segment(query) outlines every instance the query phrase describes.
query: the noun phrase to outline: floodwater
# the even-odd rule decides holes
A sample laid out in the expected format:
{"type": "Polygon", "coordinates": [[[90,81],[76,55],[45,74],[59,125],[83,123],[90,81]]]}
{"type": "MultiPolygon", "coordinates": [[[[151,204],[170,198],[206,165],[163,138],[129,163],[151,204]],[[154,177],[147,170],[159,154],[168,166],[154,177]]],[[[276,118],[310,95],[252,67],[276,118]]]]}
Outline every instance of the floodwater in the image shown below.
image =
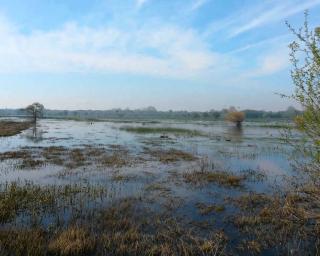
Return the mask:
{"type": "MultiPolygon", "coordinates": [[[[248,122],[240,130],[231,124],[223,122],[199,122],[195,123],[173,122],[144,123],[112,122],[87,122],[52,120],[41,120],[37,127],[27,130],[16,136],[0,138],[0,153],[18,150],[25,147],[57,147],[78,148],[87,145],[100,147],[121,146],[127,149],[132,155],[137,156],[141,155],[146,147],[161,149],[176,149],[190,153],[200,158],[205,158],[219,169],[237,172],[252,170],[264,172],[270,180],[276,180],[280,177],[294,175],[289,157],[290,149],[281,139],[281,129],[264,127],[260,123],[248,122]],[[171,127],[202,131],[206,136],[195,136],[168,134],[168,138],[160,138],[161,133],[137,134],[119,129],[127,126],[132,127],[171,127]]],[[[184,163],[179,162],[174,165],[159,166],[160,169],[169,169],[183,167],[184,163]]],[[[37,169],[37,175],[29,178],[45,177],[41,170],[37,169]]],[[[1,173],[1,180],[6,181],[8,174],[1,173]]],[[[21,172],[27,173],[29,172],[18,170],[17,178],[21,178],[21,172]]],[[[147,168],[144,162],[143,168],[147,168]]]]}
{"type": "MultiPolygon", "coordinates": [[[[172,214],[191,221],[208,221],[215,217],[214,228],[223,228],[236,241],[238,232],[225,220],[237,210],[231,205],[226,205],[226,211],[207,216],[200,215],[196,205],[200,203],[207,204],[224,204],[226,198],[240,195],[247,192],[271,193],[276,189],[284,189],[291,178],[296,175],[289,158],[292,149],[281,140],[281,129],[263,127],[262,123],[246,122],[240,130],[231,124],[223,122],[180,122],[176,121],[142,122],[89,122],[54,120],[41,120],[36,128],[32,128],[12,137],[0,138],[0,153],[11,151],[18,151],[23,148],[33,151],[39,148],[54,147],[61,146],[70,149],[82,148],[88,146],[106,149],[112,151],[115,147],[125,149],[134,163],[120,167],[100,166],[94,163],[84,166],[76,167],[71,170],[66,167],[49,163],[44,165],[31,168],[20,168],[18,164],[20,160],[11,159],[0,162],[0,180],[2,184],[16,181],[21,182],[31,182],[43,186],[48,185],[81,184],[104,187],[108,191],[102,200],[104,206],[120,199],[129,197],[146,198],[150,207],[154,209],[170,209],[172,214]],[[207,168],[248,176],[242,187],[227,187],[212,183],[201,186],[194,186],[185,183],[179,174],[201,168],[204,161],[207,168]],[[161,138],[161,133],[151,133],[141,134],[129,132],[120,128],[127,127],[173,127],[201,131],[205,136],[195,136],[171,134],[161,138]],[[197,159],[193,161],[185,161],[161,162],[148,154],[148,150],[168,150],[170,149],[180,150],[194,155],[197,159]],[[115,179],[119,176],[126,178],[115,179]]],[[[93,207],[91,201],[82,207],[93,207]]]]}

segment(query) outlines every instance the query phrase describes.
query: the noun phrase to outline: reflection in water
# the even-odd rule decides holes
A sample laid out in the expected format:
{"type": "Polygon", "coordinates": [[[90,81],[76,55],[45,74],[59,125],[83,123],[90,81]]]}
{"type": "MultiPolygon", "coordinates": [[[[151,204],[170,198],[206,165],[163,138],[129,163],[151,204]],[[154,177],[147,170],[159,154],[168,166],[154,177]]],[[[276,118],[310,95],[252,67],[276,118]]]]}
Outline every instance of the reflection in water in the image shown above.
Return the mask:
{"type": "Polygon", "coordinates": [[[228,127],[227,134],[233,142],[242,142],[243,134],[243,128],[241,127],[235,126],[231,126],[233,127],[228,127]]]}
{"type": "Polygon", "coordinates": [[[35,143],[41,142],[43,139],[43,135],[44,133],[42,129],[38,127],[37,128],[37,124],[33,124],[35,125],[31,129],[27,131],[25,136],[26,138],[27,139],[35,143]]]}

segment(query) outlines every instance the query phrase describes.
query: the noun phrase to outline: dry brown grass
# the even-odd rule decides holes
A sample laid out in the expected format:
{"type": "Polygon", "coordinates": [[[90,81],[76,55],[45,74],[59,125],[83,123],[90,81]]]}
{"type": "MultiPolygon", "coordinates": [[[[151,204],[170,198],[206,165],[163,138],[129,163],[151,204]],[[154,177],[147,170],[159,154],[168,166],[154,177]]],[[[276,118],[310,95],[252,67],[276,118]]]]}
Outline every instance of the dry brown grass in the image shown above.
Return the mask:
{"type": "MultiPolygon", "coordinates": [[[[281,195],[267,196],[259,194],[253,195],[246,195],[233,201],[243,210],[240,214],[233,217],[233,224],[244,234],[249,235],[249,237],[255,237],[255,242],[259,244],[261,249],[274,248],[278,247],[278,250],[283,253],[287,251],[302,255],[310,255],[304,253],[308,251],[311,252],[319,251],[320,245],[319,236],[319,219],[315,218],[315,215],[310,214],[315,207],[318,209],[317,205],[307,197],[301,193],[289,192],[282,196],[281,195]]],[[[247,244],[242,248],[247,248],[254,247],[253,244],[247,244]]]]}
{"type": "Polygon", "coordinates": [[[270,203],[273,199],[272,197],[265,194],[252,193],[248,193],[248,194],[241,195],[240,197],[236,198],[226,198],[226,201],[230,202],[236,205],[242,209],[245,210],[253,210],[259,207],[265,206],[266,204],[270,203]]]}
{"type": "Polygon", "coordinates": [[[46,232],[41,229],[36,228],[28,229],[11,229],[0,229],[0,255],[4,255],[27,256],[42,256],[46,250],[47,236],[46,232]]]}
{"type": "MultiPolygon", "coordinates": [[[[101,240],[103,247],[103,254],[114,255],[186,255],[225,255],[225,249],[227,238],[223,232],[214,232],[208,239],[200,238],[190,229],[184,227],[171,218],[154,215],[150,215],[136,216],[133,214],[139,210],[133,207],[135,201],[125,200],[115,208],[111,208],[105,212],[101,225],[104,231],[101,240]]],[[[144,211],[141,208],[139,212],[144,211]]]]}
{"type": "Polygon", "coordinates": [[[127,154],[123,154],[116,152],[115,152],[110,155],[106,155],[101,159],[101,163],[105,166],[110,167],[122,167],[128,165],[130,162],[127,154]]]}
{"type": "Polygon", "coordinates": [[[69,228],[61,232],[54,240],[49,243],[48,248],[49,253],[56,255],[70,256],[75,255],[73,256],[80,255],[89,255],[95,251],[96,244],[95,240],[86,229],[78,227],[69,227],[69,228]]]}
{"type": "Polygon", "coordinates": [[[262,249],[261,245],[258,241],[254,240],[248,240],[250,241],[245,240],[239,245],[238,249],[242,251],[249,252],[249,255],[259,255],[261,253],[262,249]]]}
{"type": "Polygon", "coordinates": [[[201,171],[193,170],[195,171],[188,172],[182,175],[185,181],[185,182],[190,183],[195,185],[199,185],[209,183],[216,183],[223,186],[230,187],[240,187],[242,184],[243,179],[244,181],[244,177],[235,175],[231,173],[224,171],[201,171]]]}
{"type": "Polygon", "coordinates": [[[35,168],[46,163],[68,167],[69,169],[96,164],[98,165],[117,168],[129,165],[135,161],[129,154],[127,150],[119,149],[115,149],[111,152],[104,148],[86,146],[78,148],[72,148],[70,149],[63,147],[50,146],[52,147],[36,147],[24,148],[18,151],[0,153],[0,160],[17,159],[21,160],[20,167],[23,168],[35,168]]]}
{"type": "Polygon", "coordinates": [[[10,136],[14,136],[31,127],[32,123],[30,122],[23,122],[5,121],[0,121],[0,137],[10,136]]]}

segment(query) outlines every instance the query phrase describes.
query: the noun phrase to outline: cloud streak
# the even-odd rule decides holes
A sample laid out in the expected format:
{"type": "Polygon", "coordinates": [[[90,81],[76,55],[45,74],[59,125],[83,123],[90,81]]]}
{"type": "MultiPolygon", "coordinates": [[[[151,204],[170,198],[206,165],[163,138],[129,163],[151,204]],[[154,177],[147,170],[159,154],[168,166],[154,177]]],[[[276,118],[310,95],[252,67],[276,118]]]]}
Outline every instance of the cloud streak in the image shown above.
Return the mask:
{"type": "Polygon", "coordinates": [[[214,20],[211,24],[210,23],[204,33],[205,36],[208,37],[219,34],[219,36],[223,36],[227,39],[232,39],[240,35],[245,33],[279,21],[283,21],[287,18],[294,15],[302,12],[307,9],[310,9],[319,5],[320,5],[320,0],[309,0],[305,1],[289,0],[282,1],[262,1],[249,7],[245,6],[244,8],[239,10],[224,18],[218,20],[214,20]]]}
{"type": "Polygon", "coordinates": [[[248,31],[276,21],[282,20],[305,10],[320,4],[320,0],[308,0],[310,1],[296,2],[291,1],[287,2],[284,2],[279,5],[274,6],[274,7],[267,11],[262,12],[261,14],[247,22],[233,29],[229,35],[230,39],[231,38],[248,31]]]}

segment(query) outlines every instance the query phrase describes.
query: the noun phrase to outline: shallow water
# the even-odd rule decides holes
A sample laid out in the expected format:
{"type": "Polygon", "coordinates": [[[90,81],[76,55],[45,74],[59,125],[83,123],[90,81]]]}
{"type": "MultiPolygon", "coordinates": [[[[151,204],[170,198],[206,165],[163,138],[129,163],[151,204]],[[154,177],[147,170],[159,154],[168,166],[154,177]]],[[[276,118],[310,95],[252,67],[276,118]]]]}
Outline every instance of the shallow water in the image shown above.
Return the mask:
{"type": "MultiPolygon", "coordinates": [[[[93,163],[87,166],[81,166],[68,171],[67,167],[50,164],[34,168],[19,168],[19,160],[11,159],[0,162],[0,179],[2,184],[15,181],[31,181],[42,186],[49,185],[57,185],[78,184],[103,187],[106,191],[98,206],[91,198],[83,207],[102,207],[120,199],[133,197],[145,199],[149,206],[154,209],[169,209],[172,215],[179,216],[191,221],[210,221],[214,217],[214,228],[223,228],[233,239],[237,240],[237,231],[228,224],[227,219],[238,210],[234,206],[225,204],[225,211],[218,213],[213,213],[206,216],[200,214],[196,206],[200,203],[209,204],[224,204],[226,197],[234,197],[252,191],[260,193],[272,193],[275,188],[284,189],[290,177],[296,175],[288,158],[291,152],[291,148],[281,141],[281,130],[272,128],[261,127],[261,123],[247,122],[241,130],[225,122],[197,122],[191,123],[164,121],[158,123],[124,122],[88,122],[53,120],[41,120],[36,128],[32,128],[12,137],[0,138],[0,152],[17,151],[24,147],[32,151],[39,147],[62,146],[69,149],[86,147],[86,145],[113,150],[115,146],[126,149],[133,159],[140,159],[136,163],[129,166],[115,167],[103,167],[93,163]],[[234,188],[222,186],[212,183],[202,186],[193,186],[185,183],[179,174],[198,169],[204,159],[207,166],[216,170],[227,171],[241,175],[249,175],[243,186],[234,188]],[[201,131],[206,136],[182,136],[167,133],[168,138],[160,138],[161,134],[136,134],[119,129],[126,126],[163,127],[173,127],[201,131]],[[163,150],[174,149],[181,150],[192,154],[198,158],[194,161],[180,161],[169,163],[163,163],[152,157],[145,151],[159,149],[163,150]],[[122,175],[126,179],[116,179],[117,175],[122,175]],[[152,188],[153,184],[159,188],[152,188]],[[261,175],[257,179],[256,174],[261,175]]],[[[50,223],[50,217],[46,217],[43,223],[50,223]]],[[[68,211],[62,215],[68,220],[68,211]]]]}
{"type": "MultiPolygon", "coordinates": [[[[80,147],[86,145],[96,145],[102,147],[108,147],[111,145],[119,145],[128,149],[131,154],[138,155],[143,151],[145,147],[168,149],[173,148],[189,152],[201,158],[206,157],[212,163],[219,168],[237,172],[250,169],[265,171],[268,177],[272,179],[285,175],[292,175],[292,168],[288,159],[290,148],[281,142],[281,130],[277,129],[258,127],[259,123],[247,123],[242,129],[238,129],[229,124],[222,122],[185,123],[179,122],[163,122],[154,124],[128,123],[63,121],[57,120],[42,120],[36,129],[32,128],[16,136],[0,138],[0,152],[13,151],[25,147],[38,147],[61,146],[72,148],[80,147]],[[159,134],[135,134],[118,129],[126,126],[165,127],[171,127],[198,130],[205,133],[207,137],[199,137],[177,136],[169,134],[169,139],[160,139],[159,134]]],[[[43,171],[34,171],[42,177],[50,174],[46,167],[43,171]]],[[[36,175],[29,173],[32,180],[36,175]]],[[[3,180],[8,175],[1,175],[3,180]]],[[[1,164],[1,169],[7,168],[1,164]]]]}

